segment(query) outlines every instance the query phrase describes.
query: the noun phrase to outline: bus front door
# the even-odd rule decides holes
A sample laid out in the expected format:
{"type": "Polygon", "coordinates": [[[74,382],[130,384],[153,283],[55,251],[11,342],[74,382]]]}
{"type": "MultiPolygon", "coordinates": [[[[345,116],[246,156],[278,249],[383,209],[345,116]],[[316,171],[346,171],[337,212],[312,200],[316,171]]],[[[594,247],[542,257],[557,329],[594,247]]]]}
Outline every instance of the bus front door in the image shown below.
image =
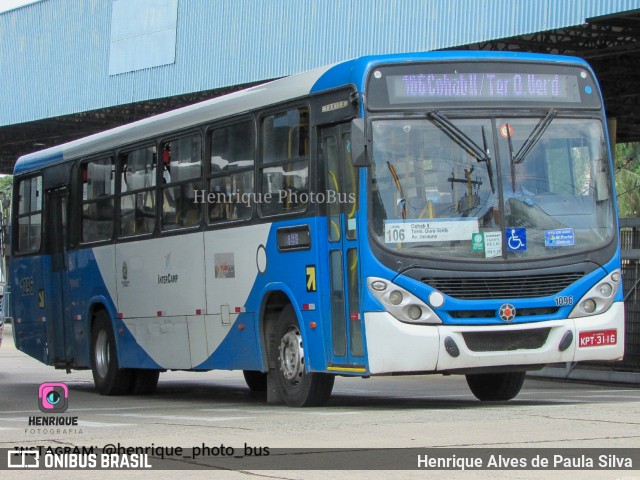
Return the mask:
{"type": "Polygon", "coordinates": [[[67,224],[68,188],[61,188],[53,188],[45,192],[45,248],[50,260],[48,268],[45,263],[44,274],[49,280],[44,282],[45,288],[38,292],[40,308],[44,310],[49,350],[48,363],[60,367],[69,366],[74,362],[73,353],[73,343],[69,337],[71,333],[69,323],[67,322],[65,305],[68,294],[67,263],[67,237],[68,231],[67,224]]]}
{"type": "Polygon", "coordinates": [[[328,259],[328,290],[330,294],[330,308],[328,357],[330,361],[329,371],[364,372],[364,359],[362,325],[359,304],[359,274],[356,219],[358,188],[356,170],[351,161],[350,134],[350,125],[340,125],[322,129],[321,136],[325,186],[326,204],[328,259]]]}

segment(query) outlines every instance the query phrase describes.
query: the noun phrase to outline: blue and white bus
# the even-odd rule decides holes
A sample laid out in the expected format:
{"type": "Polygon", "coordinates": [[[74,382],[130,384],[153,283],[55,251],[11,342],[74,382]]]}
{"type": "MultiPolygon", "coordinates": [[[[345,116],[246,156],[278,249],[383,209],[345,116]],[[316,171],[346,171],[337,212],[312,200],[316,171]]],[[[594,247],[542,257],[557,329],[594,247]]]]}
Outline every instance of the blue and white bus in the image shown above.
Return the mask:
{"type": "Polygon", "coordinates": [[[620,359],[624,352],[624,316],[617,218],[610,149],[601,94],[592,70],[583,60],[568,57],[478,52],[433,52],[357,58],[183,108],[19,158],[15,167],[11,271],[13,331],[17,349],[59,369],[92,369],[97,391],[106,395],[152,393],[163,370],[243,370],[250,389],[267,391],[267,399],[295,406],[320,405],[330,397],[335,375],[362,377],[397,374],[464,374],[472,392],[481,400],[509,400],[518,394],[526,372],[552,363],[620,359]]]}

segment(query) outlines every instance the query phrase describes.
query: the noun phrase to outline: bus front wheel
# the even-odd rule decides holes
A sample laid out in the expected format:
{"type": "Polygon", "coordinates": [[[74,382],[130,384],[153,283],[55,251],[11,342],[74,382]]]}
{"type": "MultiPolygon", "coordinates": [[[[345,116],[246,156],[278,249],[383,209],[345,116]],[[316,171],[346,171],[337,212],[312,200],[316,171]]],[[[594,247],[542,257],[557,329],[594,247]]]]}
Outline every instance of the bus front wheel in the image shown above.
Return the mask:
{"type": "Polygon", "coordinates": [[[526,372],[505,372],[506,373],[470,374],[466,375],[467,384],[474,395],[481,401],[505,401],[513,399],[520,391],[524,382],[526,372]]]}
{"type": "Polygon", "coordinates": [[[132,381],[132,371],[125,369],[119,369],[117,361],[115,338],[111,323],[106,312],[100,311],[96,316],[92,330],[91,355],[91,365],[95,386],[99,393],[103,395],[123,395],[128,393],[131,387],[132,381]]]}
{"type": "Polygon", "coordinates": [[[305,351],[299,326],[295,312],[291,305],[287,305],[280,314],[276,330],[277,346],[277,353],[276,375],[278,387],[286,404],[292,407],[319,406],[327,402],[331,394],[334,382],[334,376],[330,374],[306,372],[305,367],[306,362],[305,351]]]}

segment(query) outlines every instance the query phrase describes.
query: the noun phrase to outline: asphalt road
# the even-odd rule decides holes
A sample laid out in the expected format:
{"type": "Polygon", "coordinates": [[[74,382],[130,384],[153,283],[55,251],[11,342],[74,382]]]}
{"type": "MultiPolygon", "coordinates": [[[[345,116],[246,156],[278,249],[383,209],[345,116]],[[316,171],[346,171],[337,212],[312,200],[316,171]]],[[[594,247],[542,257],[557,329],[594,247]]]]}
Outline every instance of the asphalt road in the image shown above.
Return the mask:
{"type": "MultiPolygon", "coordinates": [[[[359,449],[372,448],[460,448],[460,455],[471,448],[505,449],[510,448],[640,448],[640,387],[627,385],[599,385],[528,379],[519,397],[507,403],[480,403],[468,390],[464,377],[416,376],[358,379],[338,378],[329,404],[322,408],[298,409],[266,404],[264,397],[249,392],[240,372],[168,372],[161,375],[157,393],[149,397],[102,397],[95,392],[90,371],[66,373],[43,365],[14,348],[9,325],[0,350],[0,448],[36,446],[103,446],[108,444],[128,446],[242,447],[359,449]],[[38,386],[44,382],[64,382],[69,388],[69,415],[78,416],[78,427],[29,426],[29,417],[42,415],[38,408],[38,386]]],[[[640,480],[640,464],[635,471],[506,471],[312,471],[299,470],[283,471],[213,471],[98,472],[99,478],[137,478],[146,475],[156,478],[265,478],[288,479],[367,478],[465,478],[474,479],[563,478],[603,478],[640,480]]],[[[0,472],[1,478],[96,478],[96,472],[6,472],[0,472]]]]}

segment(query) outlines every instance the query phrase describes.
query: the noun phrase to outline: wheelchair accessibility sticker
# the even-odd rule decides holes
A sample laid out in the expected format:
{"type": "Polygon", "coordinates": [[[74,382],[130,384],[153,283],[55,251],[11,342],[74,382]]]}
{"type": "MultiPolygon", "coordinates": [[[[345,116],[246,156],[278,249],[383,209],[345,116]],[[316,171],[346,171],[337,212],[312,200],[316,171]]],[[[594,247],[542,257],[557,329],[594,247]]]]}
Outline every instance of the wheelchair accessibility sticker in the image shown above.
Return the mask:
{"type": "Polygon", "coordinates": [[[526,228],[507,228],[506,236],[507,238],[507,247],[508,251],[524,251],[527,249],[526,232],[526,228]]]}

